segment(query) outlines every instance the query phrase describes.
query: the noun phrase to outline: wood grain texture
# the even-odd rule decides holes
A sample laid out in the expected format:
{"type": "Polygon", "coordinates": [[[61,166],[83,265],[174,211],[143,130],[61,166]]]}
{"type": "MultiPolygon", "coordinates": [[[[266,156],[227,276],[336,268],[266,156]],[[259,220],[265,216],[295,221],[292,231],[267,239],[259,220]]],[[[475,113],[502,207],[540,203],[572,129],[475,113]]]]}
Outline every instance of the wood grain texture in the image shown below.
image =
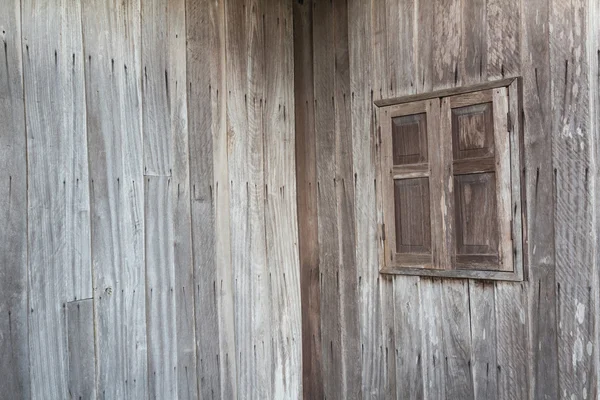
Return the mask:
{"type": "Polygon", "coordinates": [[[527,228],[525,232],[529,247],[529,251],[525,258],[528,263],[528,320],[529,326],[528,347],[530,363],[529,368],[529,398],[534,399],[547,399],[559,397],[556,297],[555,255],[554,246],[554,205],[555,183],[552,157],[547,156],[552,153],[551,83],[549,28],[549,2],[544,0],[522,3],[521,69],[523,77],[523,124],[525,172],[527,228]]]}
{"type": "Polygon", "coordinates": [[[186,2],[188,115],[193,266],[194,276],[194,307],[195,311],[197,380],[200,398],[229,398],[237,396],[237,370],[233,302],[233,276],[231,264],[229,211],[229,182],[227,156],[227,131],[225,41],[225,2],[186,2]]]}
{"type": "Polygon", "coordinates": [[[178,363],[176,318],[177,314],[175,292],[175,271],[173,239],[173,214],[171,181],[169,177],[145,176],[144,181],[144,211],[145,243],[146,247],[145,258],[146,312],[147,317],[146,328],[148,351],[148,397],[153,398],[176,398],[178,391],[177,367],[178,363]]]}
{"type": "Polygon", "coordinates": [[[555,176],[555,243],[557,320],[558,328],[559,396],[595,396],[597,392],[595,334],[597,307],[592,286],[598,268],[594,265],[595,239],[589,233],[593,228],[594,209],[590,173],[595,168],[593,158],[594,135],[590,119],[590,72],[588,48],[586,42],[596,35],[590,28],[587,17],[591,2],[581,1],[563,2],[551,1],[549,15],[551,31],[550,59],[552,112],[552,157],[555,176]]]}
{"type": "Polygon", "coordinates": [[[424,354],[423,338],[424,332],[421,319],[421,298],[417,295],[420,290],[420,282],[417,278],[412,280],[413,290],[406,290],[406,283],[394,277],[394,323],[395,346],[393,350],[396,363],[396,376],[394,377],[396,390],[394,397],[398,399],[424,399],[424,390],[425,378],[423,372],[424,362],[423,358],[424,354]]]}
{"type": "Polygon", "coordinates": [[[231,202],[231,258],[234,280],[234,305],[236,337],[237,379],[240,393],[247,393],[248,397],[268,398],[273,395],[269,380],[273,372],[273,337],[271,328],[273,321],[270,311],[273,297],[268,265],[266,243],[265,210],[266,205],[264,113],[265,101],[265,26],[262,15],[266,12],[264,0],[251,0],[241,4],[235,1],[226,2],[227,36],[227,107],[229,146],[228,158],[231,202]]]}
{"type": "Polygon", "coordinates": [[[315,127],[312,21],[312,0],[303,3],[294,2],[293,18],[294,22],[294,76],[296,155],[297,205],[298,210],[299,252],[301,275],[302,319],[302,353],[303,399],[320,398],[324,397],[320,316],[321,311],[320,298],[320,281],[318,247],[316,145],[315,127]]]}
{"type": "MultiPolygon", "coordinates": [[[[376,165],[380,165],[376,156],[377,137],[372,102],[376,93],[378,99],[381,95],[383,81],[375,81],[373,73],[380,70],[381,66],[374,58],[378,44],[373,41],[376,35],[374,30],[384,28],[375,21],[376,10],[372,10],[368,3],[353,0],[348,2],[349,55],[350,75],[352,138],[353,147],[352,152],[355,191],[356,249],[356,262],[358,279],[359,321],[361,352],[361,373],[362,393],[364,397],[383,397],[385,393],[385,375],[390,376],[389,367],[396,358],[388,357],[387,367],[383,346],[387,345],[389,354],[391,338],[390,331],[386,331],[387,340],[383,339],[381,291],[378,269],[380,264],[379,253],[382,244],[380,227],[375,223],[378,219],[376,208],[376,192],[379,188],[376,178],[376,165]]],[[[391,294],[389,282],[385,293],[391,294]]],[[[394,320],[390,318],[387,326],[390,327],[394,320]]]]}
{"type": "Polygon", "coordinates": [[[189,146],[187,124],[186,62],[186,34],[185,5],[183,1],[153,1],[142,3],[141,37],[142,63],[144,74],[142,81],[142,105],[144,145],[144,174],[150,178],[145,178],[146,262],[146,298],[148,321],[148,358],[149,396],[155,398],[175,397],[189,399],[197,398],[195,341],[194,334],[195,327],[191,233],[190,194],[189,187],[189,146]],[[171,179],[156,178],[157,174],[164,177],[170,175],[171,179]]]}
{"type": "Polygon", "coordinates": [[[521,14],[520,3],[523,0],[487,0],[486,21],[487,19],[487,61],[486,70],[488,79],[498,79],[518,75],[521,70],[520,65],[520,34],[521,36],[520,23],[521,14]]]}
{"type": "Polygon", "coordinates": [[[67,396],[68,362],[66,320],[66,301],[92,297],[87,145],[86,140],[86,123],[80,4],[74,1],[50,2],[24,1],[22,5],[23,63],[27,133],[28,210],[29,314],[29,326],[31,398],[48,397],[63,398],[67,396]]]}
{"type": "MultiPolygon", "coordinates": [[[[263,19],[264,26],[265,68],[265,79],[263,117],[264,140],[265,220],[267,259],[266,267],[269,272],[271,300],[272,373],[267,378],[271,383],[271,398],[300,398],[302,394],[301,371],[301,322],[300,271],[298,252],[298,235],[296,198],[295,137],[294,103],[293,17],[291,3],[277,0],[266,0],[264,6],[267,12],[263,19]]],[[[257,310],[257,315],[264,314],[265,310],[257,310]]]]}
{"type": "Polygon", "coordinates": [[[70,398],[77,399],[95,399],[97,394],[95,383],[95,352],[94,319],[93,299],[85,299],[69,302],[67,304],[67,331],[69,366],[68,391],[70,398]]]}
{"type": "Polygon", "coordinates": [[[488,53],[487,32],[488,28],[487,23],[488,0],[462,0],[461,3],[462,8],[461,13],[461,50],[459,68],[459,74],[462,78],[463,84],[468,85],[475,83],[479,83],[487,78],[487,61],[488,53]]]}
{"type": "Polygon", "coordinates": [[[10,393],[16,398],[31,398],[29,367],[27,287],[28,272],[27,255],[27,147],[26,139],[21,42],[21,1],[3,1],[3,9],[0,13],[0,30],[3,46],[2,50],[4,62],[0,63],[0,153],[0,322],[0,377],[0,393],[10,393]]]}
{"type": "Polygon", "coordinates": [[[442,319],[438,323],[442,324],[444,357],[443,366],[446,377],[445,394],[447,399],[474,399],[474,387],[472,370],[472,352],[470,331],[469,294],[469,281],[464,279],[459,281],[442,281],[442,319]]]}
{"type": "Polygon", "coordinates": [[[97,395],[107,398],[142,398],[147,396],[148,375],[146,329],[146,303],[144,249],[144,200],[141,91],[140,19],[132,17],[140,14],[139,1],[123,2],[108,0],[98,0],[84,3],[82,8],[88,131],[92,228],[92,260],[94,268],[94,296],[97,348],[97,395]]]}
{"type": "Polygon", "coordinates": [[[325,398],[336,399],[344,398],[344,351],[341,338],[342,332],[342,302],[340,288],[340,270],[343,254],[339,245],[342,235],[338,221],[337,198],[337,186],[342,184],[337,180],[336,157],[336,110],[335,91],[336,77],[335,62],[334,7],[331,1],[314,1],[313,33],[314,37],[314,66],[316,157],[318,194],[317,199],[318,219],[319,256],[321,283],[321,327],[324,376],[324,390],[325,398]]]}
{"type": "Polygon", "coordinates": [[[470,363],[473,383],[474,399],[493,400],[497,398],[498,391],[496,367],[497,363],[496,348],[496,340],[495,303],[494,298],[495,284],[487,282],[469,281],[469,306],[471,353],[470,363]]]}

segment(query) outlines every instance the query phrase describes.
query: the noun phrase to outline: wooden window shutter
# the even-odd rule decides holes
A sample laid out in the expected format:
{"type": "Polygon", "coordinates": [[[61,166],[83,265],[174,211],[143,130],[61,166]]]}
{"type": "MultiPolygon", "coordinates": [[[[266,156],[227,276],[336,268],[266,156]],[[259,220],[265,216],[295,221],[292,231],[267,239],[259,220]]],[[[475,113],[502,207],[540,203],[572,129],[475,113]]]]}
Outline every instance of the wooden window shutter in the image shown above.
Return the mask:
{"type": "Polygon", "coordinates": [[[440,233],[439,215],[436,199],[440,198],[440,192],[432,182],[439,182],[439,170],[433,169],[430,160],[437,159],[437,145],[438,141],[440,107],[438,98],[422,101],[390,107],[385,110],[383,116],[381,153],[383,206],[385,215],[390,217],[384,225],[385,237],[384,251],[386,259],[391,264],[416,268],[434,268],[437,263],[435,254],[437,250],[436,239],[440,233]]]}
{"type": "Polygon", "coordinates": [[[468,269],[513,271],[511,219],[511,187],[510,150],[508,124],[508,97],[506,88],[499,88],[442,98],[442,117],[444,134],[452,142],[452,176],[448,178],[454,183],[447,200],[451,211],[449,225],[455,230],[447,236],[451,259],[446,261],[455,269],[468,269]]]}
{"type": "Polygon", "coordinates": [[[482,85],[479,90],[469,89],[452,89],[427,95],[414,95],[395,104],[390,100],[380,102],[377,116],[380,132],[379,148],[380,176],[380,190],[378,194],[382,227],[382,272],[414,275],[513,280],[522,280],[524,276],[524,216],[521,159],[522,138],[519,123],[520,96],[517,78],[495,84],[482,85]]]}

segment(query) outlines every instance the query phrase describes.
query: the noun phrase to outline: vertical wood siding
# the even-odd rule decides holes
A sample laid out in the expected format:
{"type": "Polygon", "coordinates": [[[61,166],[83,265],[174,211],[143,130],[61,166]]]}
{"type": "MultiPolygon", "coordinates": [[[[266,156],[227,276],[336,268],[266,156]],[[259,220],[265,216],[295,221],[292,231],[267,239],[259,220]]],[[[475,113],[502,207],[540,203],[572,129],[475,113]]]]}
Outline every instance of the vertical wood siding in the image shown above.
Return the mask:
{"type": "MultiPolygon", "coordinates": [[[[303,304],[307,322],[320,315],[321,327],[304,325],[306,360],[324,359],[322,364],[310,367],[319,369],[329,398],[511,399],[597,398],[597,347],[598,273],[595,264],[595,173],[598,96],[598,1],[445,0],[432,2],[423,0],[347,1],[347,12],[336,9],[335,3],[312,0],[301,7],[312,7],[313,31],[297,37],[296,48],[312,52],[315,98],[313,123],[297,126],[299,138],[315,129],[316,154],[299,163],[299,177],[316,168],[319,201],[315,217],[309,208],[299,209],[299,221],[316,219],[319,229],[316,246],[318,275],[305,274],[304,286],[320,285],[320,304],[306,298],[303,304]],[[525,143],[524,172],[528,225],[523,227],[527,245],[528,280],[522,283],[451,280],[379,275],[380,228],[376,221],[375,193],[379,188],[376,153],[379,142],[372,104],[375,99],[405,95],[523,75],[523,114],[511,116],[509,130],[522,129],[525,143]],[[341,148],[333,140],[338,116],[346,107],[336,99],[337,72],[345,63],[333,55],[341,44],[334,26],[346,24],[335,18],[347,17],[349,58],[352,171],[354,175],[354,233],[343,230],[343,235],[355,236],[360,359],[356,366],[351,349],[338,337],[352,332],[343,327],[341,283],[353,263],[343,260],[335,237],[342,233],[343,220],[332,226],[333,211],[340,203],[328,192],[333,169],[341,148]],[[338,392],[342,384],[358,374],[362,377],[361,393],[338,392]],[[330,282],[338,269],[341,277],[330,282]]],[[[509,102],[511,110],[518,106],[518,93],[511,88],[509,102]]],[[[306,399],[319,394],[320,386],[312,386],[303,392],[306,399]]],[[[297,81],[297,90],[305,90],[306,81],[297,81]]],[[[313,246],[300,256],[309,258],[313,246]]],[[[310,56],[302,52],[304,66],[310,56]]]]}
{"type": "Polygon", "coordinates": [[[0,80],[0,357],[0,390],[12,398],[192,399],[205,398],[300,398],[302,390],[301,359],[301,309],[296,192],[293,19],[292,3],[269,0],[210,0],[62,1],[5,0],[0,8],[1,53],[0,80]]]}

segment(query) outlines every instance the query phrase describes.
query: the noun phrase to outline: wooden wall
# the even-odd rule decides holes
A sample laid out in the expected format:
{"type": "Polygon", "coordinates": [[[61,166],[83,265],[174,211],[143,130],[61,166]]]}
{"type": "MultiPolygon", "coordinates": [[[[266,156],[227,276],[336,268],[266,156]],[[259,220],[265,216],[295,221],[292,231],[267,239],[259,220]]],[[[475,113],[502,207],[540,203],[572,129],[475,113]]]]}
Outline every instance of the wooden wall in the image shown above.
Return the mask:
{"type": "Polygon", "coordinates": [[[493,399],[598,399],[599,344],[598,225],[597,211],[599,98],[598,69],[600,54],[599,1],[583,0],[306,0],[295,3],[296,109],[299,216],[303,304],[304,398],[493,399]],[[377,224],[376,134],[372,101],[522,75],[524,110],[518,121],[525,135],[529,275],[526,283],[510,283],[379,275],[380,230],[377,224]]]}
{"type": "Polygon", "coordinates": [[[301,313],[296,204],[292,3],[275,0],[41,0],[0,0],[0,31],[3,44],[0,77],[0,398],[91,399],[299,398],[301,394],[301,313]]]}

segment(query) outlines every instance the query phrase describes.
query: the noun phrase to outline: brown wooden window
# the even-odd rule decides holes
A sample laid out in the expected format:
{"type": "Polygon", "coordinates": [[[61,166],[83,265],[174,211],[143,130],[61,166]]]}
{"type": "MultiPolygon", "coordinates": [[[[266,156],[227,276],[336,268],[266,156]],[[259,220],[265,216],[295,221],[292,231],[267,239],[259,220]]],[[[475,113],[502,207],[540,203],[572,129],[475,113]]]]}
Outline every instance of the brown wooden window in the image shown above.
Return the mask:
{"type": "Polygon", "coordinates": [[[517,78],[466,89],[457,89],[376,103],[380,139],[379,143],[380,181],[379,199],[382,234],[382,273],[512,280],[523,280],[523,230],[524,224],[521,158],[522,138],[518,119],[520,106],[517,78]]]}

